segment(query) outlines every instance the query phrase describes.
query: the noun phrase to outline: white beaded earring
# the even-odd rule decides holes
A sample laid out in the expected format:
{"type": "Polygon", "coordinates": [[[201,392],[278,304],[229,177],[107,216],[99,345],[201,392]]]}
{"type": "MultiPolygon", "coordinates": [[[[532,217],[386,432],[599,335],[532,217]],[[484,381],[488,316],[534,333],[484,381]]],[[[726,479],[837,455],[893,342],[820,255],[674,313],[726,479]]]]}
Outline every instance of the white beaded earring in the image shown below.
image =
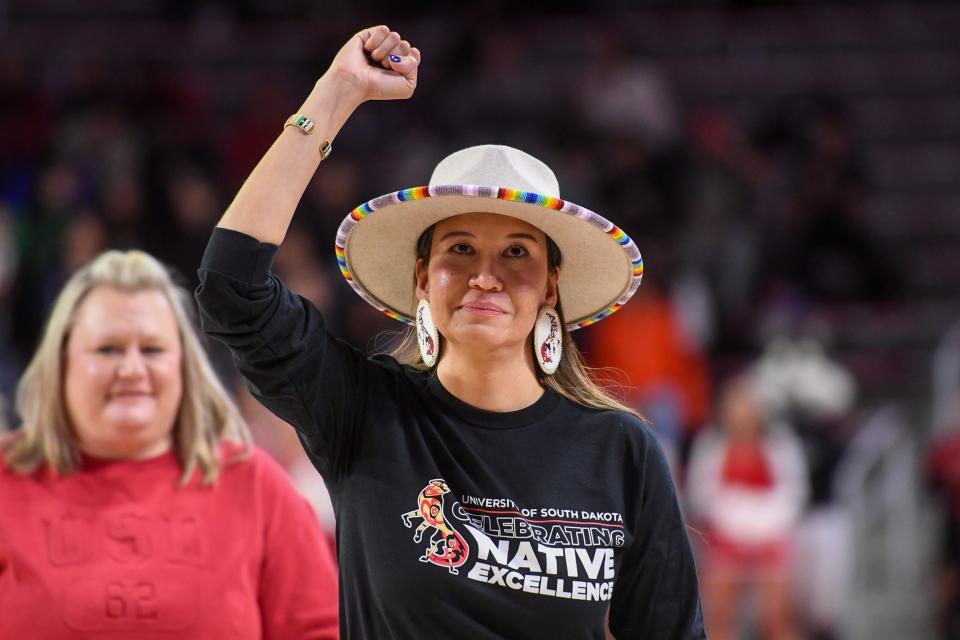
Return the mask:
{"type": "Polygon", "coordinates": [[[534,340],[533,345],[536,357],[540,368],[545,374],[550,375],[554,374],[558,368],[562,354],[562,334],[559,316],[555,309],[549,306],[544,306],[539,310],[534,330],[534,340]]]}
{"type": "Polygon", "coordinates": [[[421,357],[424,363],[429,367],[433,367],[437,362],[439,351],[439,335],[433,320],[428,301],[424,297],[419,301],[416,313],[416,322],[415,322],[418,346],[421,357]]]}

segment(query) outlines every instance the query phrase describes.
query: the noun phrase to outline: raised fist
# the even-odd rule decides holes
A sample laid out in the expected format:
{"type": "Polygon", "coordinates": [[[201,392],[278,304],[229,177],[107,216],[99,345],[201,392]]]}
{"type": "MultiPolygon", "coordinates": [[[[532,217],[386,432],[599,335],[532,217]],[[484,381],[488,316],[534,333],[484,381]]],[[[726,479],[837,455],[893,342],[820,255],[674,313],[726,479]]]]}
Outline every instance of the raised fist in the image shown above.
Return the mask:
{"type": "Polygon", "coordinates": [[[356,34],[340,49],[327,72],[350,89],[358,101],[375,100],[406,99],[412,95],[416,87],[420,52],[396,32],[383,25],[362,30],[356,34]]]}

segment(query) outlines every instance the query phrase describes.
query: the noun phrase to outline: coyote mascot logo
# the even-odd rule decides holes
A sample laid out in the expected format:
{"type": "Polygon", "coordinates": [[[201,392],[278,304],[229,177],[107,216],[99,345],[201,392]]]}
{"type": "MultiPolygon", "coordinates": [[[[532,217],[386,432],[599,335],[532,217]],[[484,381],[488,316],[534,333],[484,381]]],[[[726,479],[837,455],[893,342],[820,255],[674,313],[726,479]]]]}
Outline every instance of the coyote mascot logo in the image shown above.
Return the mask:
{"type": "Polygon", "coordinates": [[[417,336],[421,346],[422,352],[428,356],[434,355],[435,351],[435,346],[434,341],[431,335],[431,331],[426,326],[423,316],[423,311],[419,309],[418,310],[416,317],[418,328],[417,336]]]}
{"type": "Polygon", "coordinates": [[[421,491],[418,497],[419,508],[401,515],[406,528],[411,528],[414,520],[421,519],[413,537],[414,542],[421,542],[424,532],[429,529],[434,530],[429,538],[428,546],[419,560],[447,568],[451,574],[459,574],[458,567],[465,563],[469,554],[468,544],[461,535],[446,522],[444,514],[444,497],[450,490],[444,479],[434,479],[421,491]]]}
{"type": "Polygon", "coordinates": [[[544,340],[540,348],[540,352],[541,358],[544,363],[553,363],[554,357],[558,351],[560,340],[559,328],[556,320],[553,316],[549,316],[550,324],[549,332],[547,336],[544,340]]]}

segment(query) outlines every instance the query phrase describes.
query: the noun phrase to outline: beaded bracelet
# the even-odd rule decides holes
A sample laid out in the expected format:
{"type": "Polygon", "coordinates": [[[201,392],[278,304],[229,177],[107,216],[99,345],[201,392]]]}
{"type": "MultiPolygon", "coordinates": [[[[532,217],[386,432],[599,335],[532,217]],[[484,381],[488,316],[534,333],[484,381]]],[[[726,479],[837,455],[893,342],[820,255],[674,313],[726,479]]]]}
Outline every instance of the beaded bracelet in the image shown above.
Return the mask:
{"type": "Polygon", "coordinates": [[[314,123],[310,118],[304,115],[295,113],[288,118],[283,127],[294,126],[299,128],[306,134],[311,134],[314,128],[314,123]]]}
{"type": "MultiPolygon", "coordinates": [[[[310,118],[302,114],[295,113],[288,118],[283,127],[292,126],[299,128],[305,134],[309,134],[313,132],[314,128],[314,123],[310,118]]],[[[321,155],[321,159],[324,160],[332,153],[332,145],[328,140],[322,140],[319,146],[319,151],[321,155]]]]}

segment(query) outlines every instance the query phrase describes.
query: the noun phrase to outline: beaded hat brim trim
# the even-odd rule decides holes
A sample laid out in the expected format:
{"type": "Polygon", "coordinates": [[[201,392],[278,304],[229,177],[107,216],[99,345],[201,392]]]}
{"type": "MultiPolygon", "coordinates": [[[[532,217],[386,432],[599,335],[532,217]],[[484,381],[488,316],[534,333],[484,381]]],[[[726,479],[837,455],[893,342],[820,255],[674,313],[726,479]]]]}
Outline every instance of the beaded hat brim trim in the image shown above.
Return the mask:
{"type": "MultiPolygon", "coordinates": [[[[525,191],[487,186],[465,185],[438,185],[411,188],[383,195],[362,204],[345,217],[338,230],[335,251],[341,274],[361,298],[390,317],[408,324],[412,323],[416,301],[411,294],[408,306],[402,302],[412,290],[412,286],[391,304],[381,299],[397,292],[386,281],[396,276],[384,273],[386,264],[374,265],[370,257],[358,258],[351,243],[360,224],[376,213],[404,216],[393,229],[409,232],[413,240],[405,251],[413,257],[415,240],[426,228],[442,219],[471,211],[488,211],[516,217],[541,229],[557,242],[563,256],[560,285],[561,302],[568,318],[567,329],[571,331],[591,325],[615,312],[632,297],[642,280],[643,260],[635,243],[624,231],[599,214],[568,201],[525,191]],[[594,274],[593,288],[581,283],[574,287],[568,286],[570,277],[567,271],[571,256],[587,243],[593,247],[593,255],[577,255],[580,264],[604,264],[609,266],[594,274]],[[579,304],[579,297],[594,295],[601,279],[612,292],[603,303],[579,304]],[[442,201],[456,206],[427,207],[427,200],[442,201]],[[589,233],[594,228],[606,235],[602,241],[589,233]],[[559,237],[566,235],[579,239],[562,244],[559,237]],[[590,243],[579,242],[587,232],[590,243]],[[619,252],[623,257],[622,261],[613,255],[619,252]],[[360,262],[369,262],[369,269],[360,262]],[[485,203],[473,201],[487,199],[485,203]]],[[[371,256],[384,248],[380,243],[397,241],[382,230],[379,237],[364,239],[364,255],[371,256]]],[[[406,280],[413,281],[413,267],[405,273],[406,280]]]]}

